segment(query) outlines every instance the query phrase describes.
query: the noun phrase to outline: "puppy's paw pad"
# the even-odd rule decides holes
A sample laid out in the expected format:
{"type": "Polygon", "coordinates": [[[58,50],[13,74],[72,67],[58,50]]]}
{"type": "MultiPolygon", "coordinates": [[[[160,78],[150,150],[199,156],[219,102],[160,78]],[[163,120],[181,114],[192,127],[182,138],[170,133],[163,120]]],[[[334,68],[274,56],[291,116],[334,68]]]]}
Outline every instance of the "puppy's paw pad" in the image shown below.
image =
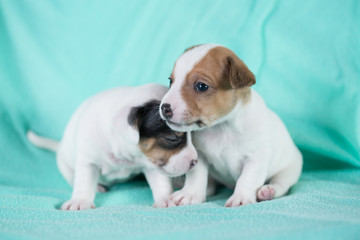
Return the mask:
{"type": "Polygon", "coordinates": [[[72,211],[81,210],[91,209],[95,208],[95,205],[91,201],[83,199],[71,199],[67,201],[61,206],[61,210],[68,210],[72,211]]]}
{"type": "Polygon", "coordinates": [[[274,188],[270,185],[264,185],[258,190],[257,197],[258,201],[272,200],[274,198],[275,192],[274,188]]]}
{"type": "Polygon", "coordinates": [[[205,197],[202,196],[202,195],[194,193],[190,193],[182,190],[179,190],[171,195],[170,200],[174,205],[179,206],[188,205],[197,204],[201,203],[205,201],[205,197]]]}
{"type": "Polygon", "coordinates": [[[254,203],[256,203],[255,197],[251,197],[243,195],[235,194],[234,194],[226,201],[225,206],[226,207],[235,207],[242,206],[254,203]]]}

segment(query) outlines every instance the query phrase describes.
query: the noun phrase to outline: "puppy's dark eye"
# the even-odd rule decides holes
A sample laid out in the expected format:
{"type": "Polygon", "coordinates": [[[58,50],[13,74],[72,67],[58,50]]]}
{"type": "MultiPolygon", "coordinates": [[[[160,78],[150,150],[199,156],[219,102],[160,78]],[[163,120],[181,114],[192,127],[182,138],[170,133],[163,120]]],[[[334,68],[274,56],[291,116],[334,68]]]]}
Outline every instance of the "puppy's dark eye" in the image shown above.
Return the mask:
{"type": "Polygon", "coordinates": [[[185,133],[180,137],[173,133],[169,134],[167,134],[159,137],[157,142],[159,146],[165,149],[172,150],[170,149],[174,149],[186,144],[186,135],[185,133]]]}
{"type": "Polygon", "coordinates": [[[197,84],[196,82],[195,89],[197,92],[204,92],[208,90],[209,86],[204,83],[200,82],[198,82],[197,84]]]}
{"type": "Polygon", "coordinates": [[[167,78],[169,79],[169,86],[170,88],[173,82],[173,79],[171,77],[167,78]]]}
{"type": "Polygon", "coordinates": [[[166,141],[173,142],[178,142],[179,140],[179,138],[175,135],[167,135],[169,136],[165,136],[164,138],[166,141]]]}

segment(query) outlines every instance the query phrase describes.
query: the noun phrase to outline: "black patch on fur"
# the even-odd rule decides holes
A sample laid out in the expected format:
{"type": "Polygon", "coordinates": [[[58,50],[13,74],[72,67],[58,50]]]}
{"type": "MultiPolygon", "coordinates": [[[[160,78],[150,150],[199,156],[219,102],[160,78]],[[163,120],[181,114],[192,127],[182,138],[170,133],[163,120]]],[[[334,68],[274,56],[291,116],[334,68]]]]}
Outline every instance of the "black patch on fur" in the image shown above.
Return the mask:
{"type": "Polygon", "coordinates": [[[139,130],[140,138],[155,138],[158,146],[169,150],[182,147],[186,144],[186,133],[180,134],[176,134],[175,131],[171,130],[166,123],[161,117],[159,112],[160,102],[156,100],[152,100],[140,106],[134,107],[131,109],[128,118],[128,122],[130,125],[135,127],[139,130]]]}

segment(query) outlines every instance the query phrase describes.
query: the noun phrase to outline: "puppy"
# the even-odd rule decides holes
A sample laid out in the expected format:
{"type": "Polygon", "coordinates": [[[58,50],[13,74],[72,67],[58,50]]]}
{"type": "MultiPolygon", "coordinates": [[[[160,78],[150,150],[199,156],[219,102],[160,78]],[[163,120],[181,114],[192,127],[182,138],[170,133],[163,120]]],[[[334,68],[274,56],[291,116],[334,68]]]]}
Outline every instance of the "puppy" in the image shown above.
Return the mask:
{"type": "Polygon", "coordinates": [[[182,175],[197,164],[197,153],[191,141],[191,134],[176,132],[172,131],[160,117],[159,112],[160,99],[166,94],[167,88],[158,84],[149,84],[138,87],[121,87],[102,92],[87,100],[75,111],[67,126],[63,137],[60,143],[52,140],[43,138],[30,131],[28,135],[29,140],[37,146],[52,150],[57,153],[57,165],[64,178],[74,187],[71,199],[63,204],[61,210],[79,210],[93,208],[96,188],[97,184],[107,185],[120,181],[124,181],[143,172],[152,190],[154,201],[154,207],[167,207],[168,200],[173,190],[169,176],[177,176],[182,175]]]}
{"type": "Polygon", "coordinates": [[[188,49],[177,59],[170,78],[171,87],[161,101],[161,116],[174,131],[194,131],[193,140],[199,156],[199,163],[197,167],[187,173],[185,185],[180,191],[174,193],[171,198],[174,203],[179,205],[199,203],[205,200],[208,174],[213,178],[229,187],[234,188],[233,194],[226,202],[226,207],[233,207],[270,199],[282,196],[298,181],[302,168],[302,155],[292,140],[285,126],[278,116],[268,108],[259,94],[249,87],[255,84],[255,77],[245,64],[230,50],[222,46],[214,44],[206,44],[192,47],[188,49]]]}

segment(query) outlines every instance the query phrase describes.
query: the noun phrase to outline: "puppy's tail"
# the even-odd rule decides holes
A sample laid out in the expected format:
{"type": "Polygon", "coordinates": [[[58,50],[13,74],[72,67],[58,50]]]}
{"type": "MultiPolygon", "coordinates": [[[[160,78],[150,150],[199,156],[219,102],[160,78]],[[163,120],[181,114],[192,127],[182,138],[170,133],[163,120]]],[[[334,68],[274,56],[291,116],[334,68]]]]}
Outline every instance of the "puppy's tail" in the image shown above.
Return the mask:
{"type": "Polygon", "coordinates": [[[36,134],[32,131],[31,130],[27,132],[27,137],[30,142],[36,146],[42,148],[47,149],[52,151],[57,152],[59,146],[59,142],[56,141],[48,138],[42,137],[36,134]]]}

